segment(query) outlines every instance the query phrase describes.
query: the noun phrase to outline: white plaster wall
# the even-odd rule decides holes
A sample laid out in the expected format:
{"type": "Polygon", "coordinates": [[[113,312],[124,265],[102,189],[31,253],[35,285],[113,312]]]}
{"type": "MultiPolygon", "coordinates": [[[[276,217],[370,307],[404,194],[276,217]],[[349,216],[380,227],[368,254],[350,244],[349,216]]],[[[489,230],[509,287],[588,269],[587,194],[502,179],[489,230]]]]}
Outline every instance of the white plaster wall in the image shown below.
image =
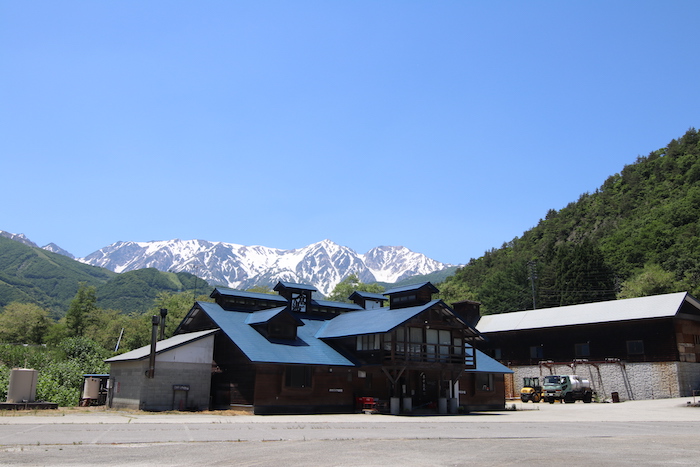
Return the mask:
{"type": "Polygon", "coordinates": [[[209,336],[173,349],[165,351],[156,355],[156,362],[198,363],[211,364],[212,360],[214,340],[214,335],[209,336]]]}

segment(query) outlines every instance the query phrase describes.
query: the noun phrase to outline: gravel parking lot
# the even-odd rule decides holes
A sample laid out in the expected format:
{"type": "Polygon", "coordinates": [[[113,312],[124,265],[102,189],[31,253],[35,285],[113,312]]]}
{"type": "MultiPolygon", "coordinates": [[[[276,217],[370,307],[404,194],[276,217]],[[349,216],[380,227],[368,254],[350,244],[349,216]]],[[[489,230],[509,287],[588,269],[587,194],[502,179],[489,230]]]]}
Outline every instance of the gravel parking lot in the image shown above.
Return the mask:
{"type": "Polygon", "coordinates": [[[452,416],[323,415],[281,416],[225,415],[214,413],[135,413],[103,410],[0,414],[0,465],[201,465],[477,465],[502,465],[546,462],[566,458],[568,466],[598,463],[604,465],[657,465],[661,464],[696,465],[700,455],[700,408],[692,407],[693,398],[625,402],[617,404],[538,404],[508,403],[508,411],[452,416]]]}

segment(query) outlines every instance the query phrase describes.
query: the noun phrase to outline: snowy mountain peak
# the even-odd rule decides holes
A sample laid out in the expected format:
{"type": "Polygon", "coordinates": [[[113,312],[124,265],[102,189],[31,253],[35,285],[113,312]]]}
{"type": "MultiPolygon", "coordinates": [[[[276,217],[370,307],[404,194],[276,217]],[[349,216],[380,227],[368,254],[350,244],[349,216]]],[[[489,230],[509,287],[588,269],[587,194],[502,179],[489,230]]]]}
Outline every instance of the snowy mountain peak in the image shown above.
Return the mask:
{"type": "Polygon", "coordinates": [[[189,272],[198,275],[213,285],[223,285],[234,288],[244,289],[259,285],[273,286],[278,280],[312,284],[324,295],[328,295],[339,282],[351,273],[357,274],[362,282],[394,282],[413,275],[426,274],[451,266],[438,262],[404,247],[383,246],[374,248],[364,255],[357,254],[354,250],[326,239],[298,249],[284,250],[260,246],[246,246],[231,243],[175,239],[166,241],[136,242],[117,242],[78,260],[85,263],[106,268],[118,272],[151,267],[164,271],[189,272]]]}

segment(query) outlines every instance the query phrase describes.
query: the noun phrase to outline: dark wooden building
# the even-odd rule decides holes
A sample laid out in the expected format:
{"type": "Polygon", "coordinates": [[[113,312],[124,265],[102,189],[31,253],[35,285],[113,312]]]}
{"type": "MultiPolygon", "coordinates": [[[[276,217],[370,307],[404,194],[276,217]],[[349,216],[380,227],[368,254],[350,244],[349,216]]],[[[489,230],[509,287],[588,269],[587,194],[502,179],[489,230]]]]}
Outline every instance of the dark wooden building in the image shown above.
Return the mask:
{"type": "Polygon", "coordinates": [[[692,390],[700,388],[700,302],[685,292],[655,296],[484,316],[478,321],[477,328],[487,340],[483,347],[489,355],[515,370],[514,392],[519,390],[522,377],[552,374],[580,374],[589,379],[601,397],[610,397],[612,392],[617,392],[621,398],[638,399],[692,395],[692,390]]]}
{"type": "Polygon", "coordinates": [[[191,332],[212,329],[221,329],[215,336],[211,402],[212,408],[226,408],[237,404],[253,406],[256,413],[300,413],[351,412],[358,409],[358,401],[376,400],[378,409],[393,413],[424,411],[443,413],[457,412],[460,405],[464,410],[504,408],[505,399],[497,384],[509,370],[500,366],[495,371],[496,383],[484,385],[489,361],[498,364],[484,354],[481,370],[474,344],[480,335],[442,301],[431,299],[437,290],[430,282],[391,290],[382,295],[357,292],[351,296],[355,303],[342,303],[313,299],[315,289],[309,285],[280,282],[274,287],[280,296],[252,293],[217,287],[212,293],[215,303],[197,302],[181,323],[177,332],[191,332]],[[469,400],[477,400],[477,391],[482,398],[471,408],[469,400]],[[483,399],[485,387],[491,394],[483,399]],[[380,306],[388,299],[390,307],[380,306]]]}

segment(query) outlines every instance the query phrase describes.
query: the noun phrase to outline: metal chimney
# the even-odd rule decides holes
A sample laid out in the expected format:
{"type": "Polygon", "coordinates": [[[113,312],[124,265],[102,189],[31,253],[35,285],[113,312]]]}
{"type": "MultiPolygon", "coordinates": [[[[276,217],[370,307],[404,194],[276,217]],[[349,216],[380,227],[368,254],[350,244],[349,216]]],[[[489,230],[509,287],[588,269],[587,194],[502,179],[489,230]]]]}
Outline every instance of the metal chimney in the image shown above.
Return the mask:
{"type": "Polygon", "coordinates": [[[149,368],[147,372],[147,378],[154,378],[155,372],[155,367],[156,347],[158,332],[158,326],[160,321],[159,316],[153,314],[152,319],[152,325],[151,346],[149,362],[149,368]]]}
{"type": "Polygon", "coordinates": [[[165,308],[161,308],[160,311],[160,339],[158,340],[163,340],[165,337],[165,335],[166,317],[169,311],[165,308]]]}

